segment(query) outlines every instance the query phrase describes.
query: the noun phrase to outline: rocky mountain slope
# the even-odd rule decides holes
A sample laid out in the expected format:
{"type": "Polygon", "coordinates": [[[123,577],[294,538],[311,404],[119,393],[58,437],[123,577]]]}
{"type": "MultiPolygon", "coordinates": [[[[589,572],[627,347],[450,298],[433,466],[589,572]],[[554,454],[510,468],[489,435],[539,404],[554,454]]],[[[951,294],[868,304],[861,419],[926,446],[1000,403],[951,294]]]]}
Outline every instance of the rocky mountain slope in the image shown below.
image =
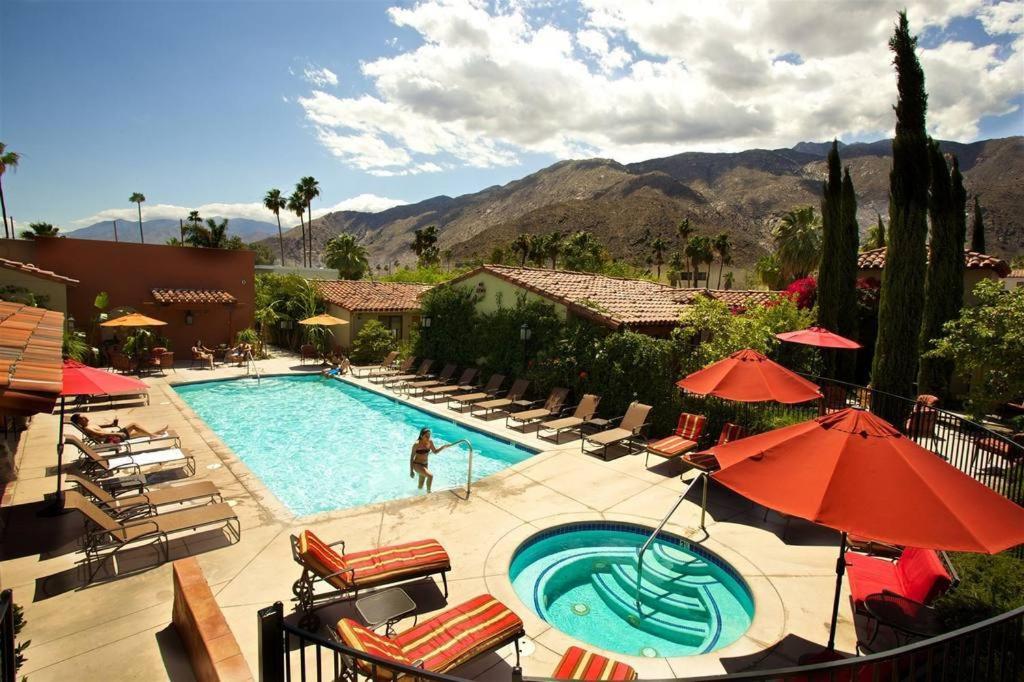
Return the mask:
{"type": "MultiPolygon", "coordinates": [[[[238,235],[244,242],[249,243],[277,235],[277,227],[276,223],[240,218],[229,219],[228,236],[238,235]]],[[[178,219],[143,220],[143,231],[146,243],[163,244],[172,237],[179,237],[180,225],[178,219]]],[[[68,233],[69,236],[82,239],[114,240],[114,229],[112,221],[102,221],[68,233]]],[[[117,237],[119,241],[139,242],[139,227],[136,221],[117,220],[117,237]]],[[[223,218],[215,217],[219,222],[223,218]]]]}

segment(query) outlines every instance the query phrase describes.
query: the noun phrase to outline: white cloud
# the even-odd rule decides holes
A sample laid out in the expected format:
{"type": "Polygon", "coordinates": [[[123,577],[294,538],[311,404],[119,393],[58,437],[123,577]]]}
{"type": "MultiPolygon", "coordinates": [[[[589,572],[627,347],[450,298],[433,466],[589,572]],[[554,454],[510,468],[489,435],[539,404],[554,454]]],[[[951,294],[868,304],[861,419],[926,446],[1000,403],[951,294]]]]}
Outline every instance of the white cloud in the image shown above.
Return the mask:
{"type": "MultiPolygon", "coordinates": [[[[322,214],[338,211],[357,211],[373,213],[382,211],[390,208],[408,203],[404,200],[382,197],[374,194],[364,193],[340,202],[328,208],[322,210],[322,214]]],[[[314,210],[314,217],[318,214],[317,210],[314,210]]]]}
{"type": "MultiPolygon", "coordinates": [[[[887,41],[903,0],[872,0],[858,3],[677,0],[582,0],[582,22],[572,31],[536,17],[531,2],[480,3],[466,0],[430,0],[388,10],[393,24],[419,34],[421,45],[361,64],[374,91],[354,97],[339,97],[317,89],[298,100],[322,144],[346,164],[380,177],[435,172],[453,164],[482,167],[516,164],[525,151],[561,156],[598,155],[629,161],[691,149],[716,150],[789,146],[802,139],[888,135],[892,131],[895,82],[887,41]]],[[[919,51],[928,77],[930,132],[944,138],[965,139],[975,136],[980,118],[1012,111],[1011,99],[1024,91],[1023,42],[1019,37],[1010,49],[948,40],[919,51]]],[[[980,0],[921,0],[908,6],[912,31],[943,30],[957,17],[976,16],[990,34],[1021,34],[1024,28],[1020,1],[983,5],[980,0]]]]}
{"type": "Polygon", "coordinates": [[[312,85],[321,88],[329,86],[337,86],[339,81],[337,75],[329,69],[325,67],[317,67],[310,65],[303,70],[302,78],[312,85]]]}

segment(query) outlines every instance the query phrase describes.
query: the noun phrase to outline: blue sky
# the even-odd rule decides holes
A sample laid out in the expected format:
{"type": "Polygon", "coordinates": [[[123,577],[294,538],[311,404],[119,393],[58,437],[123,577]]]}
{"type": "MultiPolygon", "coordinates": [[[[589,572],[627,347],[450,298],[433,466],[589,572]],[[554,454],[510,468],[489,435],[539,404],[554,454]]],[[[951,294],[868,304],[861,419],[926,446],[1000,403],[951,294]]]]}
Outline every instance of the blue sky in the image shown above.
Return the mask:
{"type": "MultiPolygon", "coordinates": [[[[9,212],[19,223],[43,219],[71,230],[94,218],[132,216],[127,197],[135,190],[146,194],[145,216],[170,218],[186,208],[207,207],[205,212],[265,219],[257,204],[268,187],[287,189],[302,175],[314,175],[322,185],[321,207],[379,208],[441,194],[458,195],[517,178],[560,159],[600,155],[626,162],[693,149],[722,150],[791,145],[803,139],[876,139],[890,129],[892,89],[876,85],[891,71],[884,42],[895,13],[891,2],[839,4],[823,15],[817,2],[744,3],[709,12],[706,3],[638,2],[625,14],[612,2],[403,3],[396,7],[382,2],[5,2],[0,5],[0,140],[23,155],[21,167],[3,177],[9,212]],[[848,37],[828,40],[831,21],[848,37]]],[[[932,100],[933,135],[960,140],[1022,134],[1024,97],[1020,2],[968,7],[932,1],[916,13],[932,100]]]]}

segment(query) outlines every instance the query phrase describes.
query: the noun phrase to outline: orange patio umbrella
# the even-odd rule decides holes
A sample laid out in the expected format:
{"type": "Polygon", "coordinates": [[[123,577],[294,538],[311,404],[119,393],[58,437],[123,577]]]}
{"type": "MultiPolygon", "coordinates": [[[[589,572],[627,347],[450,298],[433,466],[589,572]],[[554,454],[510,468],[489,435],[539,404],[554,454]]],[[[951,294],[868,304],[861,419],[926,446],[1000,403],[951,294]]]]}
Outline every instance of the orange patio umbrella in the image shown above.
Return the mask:
{"type": "Polygon", "coordinates": [[[847,533],[902,546],[993,554],[1024,543],[1024,508],[1003,497],[907,438],[885,420],[858,408],[849,408],[812,420],[732,442],[715,448],[714,455],[722,468],[711,477],[732,490],[768,508],[842,531],[829,649],[833,648],[844,565],[847,533]]]}
{"type": "Polygon", "coordinates": [[[101,323],[100,326],[105,327],[132,327],[130,328],[142,327],[163,326],[167,324],[166,322],[137,313],[132,313],[101,323]]]}
{"type": "Polygon", "coordinates": [[[822,348],[849,349],[858,349],[863,346],[857,342],[830,331],[824,327],[812,326],[802,330],[780,333],[775,336],[783,341],[822,348]]]}
{"type": "Polygon", "coordinates": [[[752,349],[743,349],[686,377],[676,383],[679,387],[696,394],[716,396],[720,398],[742,402],[776,401],[782,403],[799,403],[820,398],[820,390],[818,386],[752,349]]]}
{"type": "Polygon", "coordinates": [[[349,323],[347,321],[325,313],[298,321],[301,324],[311,326],[323,326],[344,325],[349,323]]]}

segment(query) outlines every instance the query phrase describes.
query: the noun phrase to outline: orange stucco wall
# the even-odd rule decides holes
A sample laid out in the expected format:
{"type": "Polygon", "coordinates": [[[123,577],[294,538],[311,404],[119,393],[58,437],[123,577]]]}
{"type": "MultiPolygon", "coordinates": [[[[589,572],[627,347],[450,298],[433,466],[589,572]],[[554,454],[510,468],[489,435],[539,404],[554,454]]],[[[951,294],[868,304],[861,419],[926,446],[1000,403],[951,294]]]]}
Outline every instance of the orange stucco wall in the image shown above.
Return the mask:
{"type": "Polygon", "coordinates": [[[0,240],[0,256],[32,264],[81,281],[77,287],[68,287],[68,312],[75,318],[77,329],[87,330],[96,312],[93,306],[96,295],[105,290],[108,294],[110,308],[130,306],[147,315],[169,323],[159,331],[168,337],[178,359],[187,359],[189,350],[196,339],[200,339],[208,346],[232,342],[236,332],[252,325],[254,306],[254,254],[249,251],[234,251],[59,238],[32,240],[0,240]],[[154,303],[151,290],[155,288],[221,289],[230,292],[239,302],[235,305],[162,306],[154,303]],[[193,325],[187,325],[185,320],[188,309],[193,313],[193,325]]]}

